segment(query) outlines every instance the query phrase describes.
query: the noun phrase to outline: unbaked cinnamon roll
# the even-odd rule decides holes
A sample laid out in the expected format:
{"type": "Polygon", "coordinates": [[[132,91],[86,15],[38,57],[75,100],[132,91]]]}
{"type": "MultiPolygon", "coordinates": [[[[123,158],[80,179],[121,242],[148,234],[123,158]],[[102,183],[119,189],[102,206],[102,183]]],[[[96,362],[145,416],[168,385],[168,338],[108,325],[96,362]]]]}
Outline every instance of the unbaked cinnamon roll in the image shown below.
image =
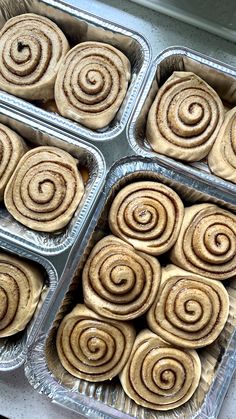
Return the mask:
{"type": "Polygon", "coordinates": [[[152,331],[174,345],[194,349],[200,348],[210,344],[218,337],[224,326],[227,320],[229,311],[229,299],[228,294],[225,288],[220,282],[209,279],[199,275],[188,272],[173,265],[170,265],[162,269],[162,274],[161,283],[157,297],[154,303],[147,314],[148,325],[152,331]]]}
{"type": "Polygon", "coordinates": [[[116,196],[111,206],[109,214],[109,225],[112,233],[131,244],[134,248],[153,255],[159,255],[169,250],[174,244],[177,239],[182,222],[184,209],[182,201],[179,197],[173,190],[166,186],[157,182],[147,181],[143,181],[133,183],[123,188],[116,196]]]}
{"type": "Polygon", "coordinates": [[[196,75],[190,72],[174,72],[159,90],[149,112],[147,122],[147,138],[153,150],[158,153],[173,157],[177,159],[189,161],[198,161],[205,157],[209,152],[217,136],[224,119],[224,109],[221,101],[217,94],[209,85],[196,75]]]}
{"type": "Polygon", "coordinates": [[[135,338],[135,329],[130,323],[123,323],[102,318],[84,305],[79,304],[64,318],[58,330],[56,344],[59,358],[64,368],[71,374],[76,377],[93,382],[97,382],[106,380],[110,380],[120,372],[125,364],[130,354],[135,338]]]}
{"type": "Polygon", "coordinates": [[[221,280],[233,277],[236,273],[236,216],[228,211],[222,209],[216,205],[210,204],[198,204],[185,209],[185,213],[181,229],[177,240],[171,251],[170,256],[171,261],[178,266],[183,268],[191,272],[205,276],[209,278],[221,280]]]}
{"type": "Polygon", "coordinates": [[[110,123],[118,111],[123,101],[126,94],[130,77],[130,63],[127,57],[120,51],[108,44],[90,41],[81,43],[70,50],[63,61],[58,73],[55,86],[55,98],[58,109],[61,114],[90,128],[95,129],[103,128],[110,123]]]}
{"type": "Polygon", "coordinates": [[[98,242],[93,249],[85,265],[82,276],[83,284],[84,303],[103,317],[119,320],[128,320],[136,318],[146,312],[153,302],[156,296],[158,290],[160,279],[160,266],[157,259],[144,253],[136,251],[132,246],[113,236],[107,236],[98,242]]]}
{"type": "Polygon", "coordinates": [[[10,93],[23,98],[33,100],[45,100],[53,98],[56,75],[62,59],[70,48],[64,35],[57,25],[45,17],[38,15],[29,13],[16,16],[7,21],[0,32],[0,88],[10,93]]]}
{"type": "Polygon", "coordinates": [[[0,338],[13,335],[24,329],[32,317],[38,304],[43,285],[43,274],[33,265],[20,258],[1,252],[0,255],[0,338]]]}
{"type": "Polygon", "coordinates": [[[16,133],[12,130],[6,126],[0,123],[0,200],[3,200],[4,192],[7,184],[20,159],[27,150],[27,147],[23,139],[16,133]]]}
{"type": "Polygon", "coordinates": [[[30,228],[38,231],[51,232],[57,231],[67,225],[71,219],[81,199],[84,192],[84,187],[82,178],[77,168],[75,159],[71,155],[64,151],[55,147],[45,146],[41,146],[28,151],[19,162],[17,167],[5,190],[4,201],[7,209],[16,220],[30,228]]]}
{"type": "Polygon", "coordinates": [[[220,130],[216,140],[208,156],[208,164],[212,172],[217,175],[232,182],[236,183],[236,106],[226,114],[224,122],[220,130]]]}
{"type": "Polygon", "coordinates": [[[201,365],[199,357],[195,350],[180,349],[175,347],[164,341],[159,337],[147,329],[139,333],[136,339],[128,361],[120,374],[120,380],[123,388],[126,394],[139,405],[156,410],[170,410],[182,405],[189,400],[197,388],[199,383],[201,372],[201,365]]]}

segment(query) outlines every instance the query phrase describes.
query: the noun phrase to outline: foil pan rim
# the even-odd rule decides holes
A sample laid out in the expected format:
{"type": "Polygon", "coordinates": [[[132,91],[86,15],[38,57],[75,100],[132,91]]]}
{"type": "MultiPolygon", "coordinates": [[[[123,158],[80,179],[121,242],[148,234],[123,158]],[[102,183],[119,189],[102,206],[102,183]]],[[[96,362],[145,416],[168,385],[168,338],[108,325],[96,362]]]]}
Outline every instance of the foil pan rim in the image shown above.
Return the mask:
{"type": "Polygon", "coordinates": [[[40,0],[41,2],[53,7],[58,8],[70,14],[74,14],[78,17],[83,19],[87,21],[92,21],[94,24],[101,25],[106,23],[107,27],[117,29],[117,33],[119,31],[128,36],[133,37],[138,40],[142,40],[141,45],[143,42],[143,47],[147,46],[151,49],[151,45],[148,39],[146,39],[144,35],[132,29],[132,31],[128,30],[126,26],[120,25],[120,23],[103,18],[86,10],[87,9],[81,9],[76,6],[71,5],[61,0],[40,0]]]}
{"type": "Polygon", "coordinates": [[[202,63],[209,65],[209,64],[218,70],[223,71],[235,77],[236,77],[236,67],[232,65],[226,63],[222,61],[215,58],[209,57],[209,56],[198,51],[190,48],[179,45],[174,45],[166,48],[156,55],[152,63],[152,66],[155,62],[158,63],[163,60],[163,59],[172,55],[177,55],[179,54],[193,59],[200,58],[202,63]]]}

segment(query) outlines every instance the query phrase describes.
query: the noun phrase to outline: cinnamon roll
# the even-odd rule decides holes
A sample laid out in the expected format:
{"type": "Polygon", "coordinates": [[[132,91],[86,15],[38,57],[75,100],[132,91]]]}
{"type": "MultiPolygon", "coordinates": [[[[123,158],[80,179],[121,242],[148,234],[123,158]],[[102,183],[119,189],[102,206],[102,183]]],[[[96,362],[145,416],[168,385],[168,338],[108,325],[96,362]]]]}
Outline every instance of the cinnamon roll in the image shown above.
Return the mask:
{"type": "Polygon", "coordinates": [[[43,285],[43,276],[39,270],[33,265],[20,258],[6,254],[2,252],[0,254],[0,338],[13,335],[24,329],[33,316],[39,300],[43,285]]]}
{"type": "Polygon", "coordinates": [[[71,155],[64,151],[55,147],[45,146],[41,146],[28,151],[22,158],[19,163],[5,190],[4,201],[7,209],[16,220],[30,228],[38,231],[53,232],[63,228],[71,219],[81,199],[84,192],[84,188],[82,178],[77,168],[75,159],[71,155]]]}
{"type": "Polygon", "coordinates": [[[144,253],[136,251],[132,246],[113,236],[107,236],[98,242],[93,249],[85,265],[82,276],[84,301],[86,305],[102,316],[113,319],[120,320],[128,320],[136,318],[146,312],[153,302],[156,296],[158,290],[160,279],[160,266],[157,259],[144,253]]]}
{"type": "Polygon", "coordinates": [[[188,272],[173,265],[170,265],[162,269],[161,285],[156,300],[150,309],[147,314],[148,325],[152,331],[174,345],[194,349],[206,346],[210,344],[218,337],[224,326],[227,320],[229,311],[229,299],[228,294],[224,286],[219,282],[188,272]]]}
{"type": "Polygon", "coordinates": [[[61,61],[69,49],[69,45],[64,35],[57,25],[45,17],[34,14],[28,13],[16,16],[7,21],[0,32],[0,88],[10,93],[23,98],[33,100],[45,100],[53,98],[54,94],[54,86],[56,77],[61,61]]]}
{"type": "Polygon", "coordinates": [[[208,156],[208,164],[212,172],[217,175],[232,182],[236,183],[236,107],[230,111],[226,114],[224,122],[220,130],[216,140],[208,156]]]}
{"type": "Polygon", "coordinates": [[[104,319],[86,307],[85,305],[79,304],[64,318],[58,330],[56,342],[57,350],[59,358],[64,368],[71,374],[76,377],[93,382],[97,382],[106,380],[110,380],[120,372],[125,364],[130,354],[135,338],[135,328],[130,324],[104,319]]]}
{"type": "Polygon", "coordinates": [[[166,411],[180,406],[190,399],[197,388],[199,383],[201,372],[201,365],[199,357],[195,350],[178,349],[162,340],[162,339],[147,329],[145,329],[137,336],[131,353],[127,363],[120,374],[120,380],[123,388],[126,394],[139,405],[152,409],[166,411]]]}
{"type": "Polygon", "coordinates": [[[149,112],[147,122],[147,138],[153,150],[161,154],[173,157],[177,159],[189,161],[198,161],[205,157],[209,152],[217,136],[224,119],[224,110],[222,102],[215,91],[205,82],[201,78],[190,72],[174,72],[159,90],[149,112]]]}
{"type": "Polygon", "coordinates": [[[123,188],[116,196],[111,206],[109,214],[109,225],[112,232],[119,237],[129,243],[137,249],[152,255],[159,255],[169,250],[174,244],[177,239],[180,229],[183,217],[184,208],[181,199],[173,190],[166,186],[157,182],[147,181],[142,181],[133,183],[123,188]]]}
{"type": "Polygon", "coordinates": [[[199,204],[186,208],[182,226],[177,240],[170,254],[170,258],[173,263],[191,272],[205,276],[209,278],[221,280],[233,277],[236,273],[236,216],[228,211],[222,209],[216,205],[210,204],[199,204]]]}
{"type": "Polygon", "coordinates": [[[120,51],[108,44],[97,42],[83,42],[71,49],[66,56],[62,63],[57,76],[55,87],[55,100],[60,113],[64,116],[78,122],[87,127],[94,129],[102,128],[109,124],[115,116],[119,109],[123,101],[126,94],[130,77],[130,63],[127,57],[120,51]]]}
{"type": "Polygon", "coordinates": [[[24,141],[19,135],[9,128],[2,124],[0,124],[0,200],[3,200],[4,193],[6,186],[18,163],[20,159],[27,150],[27,147],[24,141]]]}

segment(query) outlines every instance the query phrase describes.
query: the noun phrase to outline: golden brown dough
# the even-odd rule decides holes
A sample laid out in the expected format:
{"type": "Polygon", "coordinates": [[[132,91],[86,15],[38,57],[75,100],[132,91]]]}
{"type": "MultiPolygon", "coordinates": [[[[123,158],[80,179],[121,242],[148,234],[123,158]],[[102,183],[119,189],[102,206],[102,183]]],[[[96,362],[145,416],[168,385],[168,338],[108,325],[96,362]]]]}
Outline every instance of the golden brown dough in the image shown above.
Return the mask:
{"type": "Polygon", "coordinates": [[[208,164],[212,172],[217,175],[232,182],[236,183],[236,106],[226,114],[224,122],[220,130],[216,140],[208,156],[208,164]]]}
{"type": "Polygon", "coordinates": [[[7,21],[0,32],[0,88],[10,93],[23,98],[33,100],[45,100],[53,98],[54,94],[54,86],[56,77],[61,61],[69,49],[69,45],[66,38],[57,25],[45,17],[30,13],[16,16],[7,21]]]}
{"type": "Polygon", "coordinates": [[[64,318],[58,330],[56,344],[59,357],[62,364],[67,371],[76,377],[93,382],[97,382],[111,379],[121,371],[129,356],[135,339],[135,329],[130,323],[123,323],[102,318],[84,305],[79,304],[64,318]]]}
{"type": "Polygon", "coordinates": [[[45,146],[40,146],[29,151],[23,156],[18,165],[5,190],[4,201],[7,209],[15,219],[30,228],[38,231],[53,232],[65,227],[71,219],[84,193],[84,188],[82,178],[77,168],[75,159],[68,153],[55,147],[45,146]]]}
{"type": "Polygon", "coordinates": [[[224,119],[224,110],[223,105],[218,95],[209,85],[196,75],[190,72],[174,72],[159,90],[149,112],[147,122],[147,138],[153,150],[158,153],[173,157],[177,159],[189,161],[196,161],[200,160],[206,156],[210,150],[215,140],[224,119]]]}
{"type": "Polygon", "coordinates": [[[127,57],[120,51],[108,44],[97,42],[83,42],[71,49],[66,56],[62,63],[57,76],[55,87],[55,98],[58,109],[61,114],[90,128],[95,129],[103,128],[110,123],[118,111],[123,101],[126,94],[130,77],[130,63],[127,57]]]}
{"type": "Polygon", "coordinates": [[[120,375],[120,380],[123,388],[127,395],[139,405],[156,410],[169,410],[180,406],[190,399],[197,388],[199,383],[201,372],[201,365],[199,357],[195,350],[178,349],[162,340],[162,339],[147,329],[145,329],[137,336],[131,353],[129,359],[120,375]]]}
{"type": "Polygon", "coordinates": [[[82,278],[83,282],[83,292],[85,304],[104,317],[119,320],[129,320],[137,317],[146,312],[153,302],[156,296],[158,290],[160,279],[160,266],[157,259],[144,253],[135,251],[134,247],[111,235],[104,238],[97,243],[93,249],[85,265],[82,278]]]}
{"type": "Polygon", "coordinates": [[[0,254],[0,338],[13,335],[24,329],[32,317],[38,304],[43,285],[43,275],[35,266],[18,257],[9,255],[2,252],[0,254]]]}
{"type": "Polygon", "coordinates": [[[177,239],[182,222],[184,209],[182,201],[179,197],[173,190],[166,186],[157,182],[145,181],[133,183],[123,188],[116,196],[111,206],[109,214],[109,225],[112,232],[119,237],[129,243],[137,249],[152,255],[159,255],[169,250],[174,244],[177,239]]]}
{"type": "Polygon", "coordinates": [[[147,313],[147,317],[149,328],[155,333],[174,345],[194,349],[200,348],[210,344],[218,337],[224,326],[227,320],[229,311],[229,299],[228,294],[224,286],[219,282],[188,272],[173,265],[169,265],[162,269],[161,283],[157,297],[154,303],[147,313]]]}
{"type": "Polygon", "coordinates": [[[216,205],[210,204],[198,204],[184,209],[185,213],[181,229],[177,240],[170,254],[170,258],[173,263],[189,271],[205,276],[209,278],[221,280],[233,277],[236,273],[236,216],[228,211],[222,209],[216,205]]]}
{"type": "Polygon", "coordinates": [[[4,193],[6,186],[8,182],[20,159],[27,150],[27,147],[24,141],[19,135],[9,128],[2,124],[0,124],[0,200],[3,200],[4,193]]]}

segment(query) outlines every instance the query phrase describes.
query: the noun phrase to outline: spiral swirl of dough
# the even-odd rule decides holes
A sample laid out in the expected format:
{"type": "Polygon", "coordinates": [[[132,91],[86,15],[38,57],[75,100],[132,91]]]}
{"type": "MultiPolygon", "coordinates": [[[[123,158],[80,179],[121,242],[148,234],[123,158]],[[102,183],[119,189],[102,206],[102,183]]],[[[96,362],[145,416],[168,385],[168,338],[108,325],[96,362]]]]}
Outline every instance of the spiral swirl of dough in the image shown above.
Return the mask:
{"type": "Polygon", "coordinates": [[[130,245],[113,236],[107,236],[98,242],[93,249],[85,265],[83,272],[83,291],[85,304],[103,317],[119,320],[129,320],[138,317],[148,310],[155,298],[158,290],[160,279],[160,265],[156,258],[137,251],[130,245]]]}
{"type": "Polygon", "coordinates": [[[200,204],[186,208],[182,226],[180,232],[179,236],[170,254],[171,261],[178,266],[183,268],[191,272],[196,273],[214,279],[222,280],[233,277],[236,273],[236,216],[228,211],[224,210],[213,204],[200,204]]]}
{"type": "Polygon", "coordinates": [[[82,178],[77,168],[75,160],[71,155],[64,151],[55,147],[45,146],[40,146],[29,151],[23,156],[5,190],[4,201],[8,210],[15,219],[28,227],[38,231],[52,232],[60,229],[67,225],[74,213],[81,199],[84,192],[84,188],[82,178]]]}
{"type": "Polygon", "coordinates": [[[229,299],[228,294],[225,288],[221,283],[183,270],[172,265],[162,269],[162,274],[161,285],[156,300],[150,309],[147,314],[148,324],[151,330],[167,341],[177,346],[196,349],[211,344],[219,335],[226,323],[229,311],[229,299]]]}
{"type": "Polygon", "coordinates": [[[0,123],[0,200],[3,200],[4,193],[6,186],[18,163],[20,159],[27,150],[27,147],[23,139],[11,129],[0,123]]]}
{"type": "Polygon", "coordinates": [[[120,375],[120,380],[123,388],[128,396],[141,406],[157,410],[169,410],[180,406],[191,398],[197,387],[200,379],[201,369],[201,365],[199,357],[195,350],[191,350],[177,349],[164,341],[146,328],[137,336],[129,359],[120,375]]]}
{"type": "Polygon", "coordinates": [[[32,317],[38,303],[43,285],[43,276],[39,270],[34,266],[23,260],[15,256],[11,256],[2,252],[0,254],[0,338],[13,335],[24,329],[25,327],[32,317]]]}
{"type": "Polygon", "coordinates": [[[158,255],[164,253],[172,247],[177,239],[182,222],[184,209],[182,201],[179,197],[173,190],[166,186],[157,182],[142,181],[133,183],[123,188],[116,196],[111,206],[109,214],[109,225],[112,232],[119,237],[129,243],[137,249],[152,255],[158,255]]]}
{"type": "Polygon", "coordinates": [[[121,105],[126,94],[130,77],[130,64],[128,58],[120,51],[108,44],[97,42],[84,42],[71,49],[65,58],[58,73],[55,88],[55,98],[58,109],[61,114],[86,126],[93,129],[103,128],[111,122],[121,105]]]}
{"type": "Polygon", "coordinates": [[[62,59],[70,48],[64,35],[57,25],[45,17],[29,13],[16,16],[8,20],[0,32],[0,88],[19,97],[32,100],[41,99],[45,100],[53,98],[54,94],[54,86],[57,72],[62,59]]]}
{"type": "Polygon", "coordinates": [[[216,138],[224,118],[224,110],[222,102],[215,91],[201,79],[193,73],[187,72],[174,72],[173,74],[159,90],[149,112],[147,123],[147,138],[153,150],[159,153],[179,159],[189,161],[198,161],[205,157],[209,152],[216,138]]]}
{"type": "Polygon", "coordinates": [[[74,376],[88,381],[97,382],[111,379],[121,371],[129,356],[132,348],[135,337],[135,332],[134,327],[130,324],[103,319],[85,306],[79,304],[64,318],[59,328],[56,341],[59,358],[64,368],[74,376]]]}
{"type": "Polygon", "coordinates": [[[212,172],[217,175],[232,182],[236,183],[236,107],[229,111],[226,115],[224,122],[222,126],[215,142],[208,156],[208,164],[212,172]]]}

